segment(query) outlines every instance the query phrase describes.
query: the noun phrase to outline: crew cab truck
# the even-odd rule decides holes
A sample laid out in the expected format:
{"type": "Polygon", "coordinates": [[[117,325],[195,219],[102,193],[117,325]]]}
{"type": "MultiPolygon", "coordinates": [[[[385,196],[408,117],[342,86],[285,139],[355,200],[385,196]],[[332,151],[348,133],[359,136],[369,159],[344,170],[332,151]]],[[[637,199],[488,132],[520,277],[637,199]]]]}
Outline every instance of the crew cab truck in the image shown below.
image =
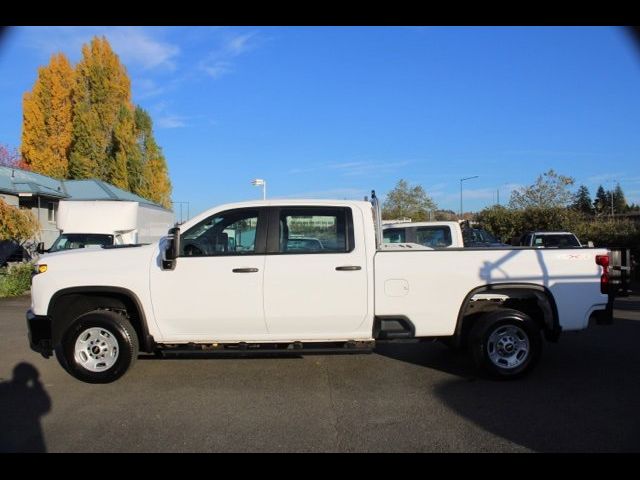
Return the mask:
{"type": "Polygon", "coordinates": [[[555,342],[563,331],[586,329],[592,319],[605,323],[612,317],[611,298],[606,292],[609,253],[606,249],[546,250],[516,247],[496,249],[433,249],[383,245],[379,206],[374,196],[371,201],[273,200],[228,204],[207,211],[184,223],[155,244],[54,253],[42,257],[32,279],[32,302],[27,318],[31,348],[48,358],[55,352],[60,364],[74,377],[86,382],[105,383],[118,379],[133,365],[139,353],[189,352],[222,353],[282,352],[303,354],[307,351],[371,352],[377,342],[447,339],[453,346],[467,345],[478,366],[496,378],[517,378],[531,371],[541,355],[543,338],[555,342]],[[306,249],[299,238],[316,238],[323,246],[306,249]]]}

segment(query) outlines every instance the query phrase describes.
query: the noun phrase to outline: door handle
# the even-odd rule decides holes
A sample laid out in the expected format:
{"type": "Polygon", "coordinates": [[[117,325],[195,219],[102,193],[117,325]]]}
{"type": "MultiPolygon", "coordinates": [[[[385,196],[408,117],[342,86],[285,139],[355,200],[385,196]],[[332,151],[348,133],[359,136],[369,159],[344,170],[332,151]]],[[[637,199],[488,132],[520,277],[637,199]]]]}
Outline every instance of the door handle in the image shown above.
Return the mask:
{"type": "Polygon", "coordinates": [[[257,268],[235,268],[231,271],[234,273],[254,273],[259,271],[259,269],[257,268]]]}
{"type": "Polygon", "coordinates": [[[339,266],[335,268],[335,270],[340,271],[352,271],[361,270],[361,266],[339,266]]]}

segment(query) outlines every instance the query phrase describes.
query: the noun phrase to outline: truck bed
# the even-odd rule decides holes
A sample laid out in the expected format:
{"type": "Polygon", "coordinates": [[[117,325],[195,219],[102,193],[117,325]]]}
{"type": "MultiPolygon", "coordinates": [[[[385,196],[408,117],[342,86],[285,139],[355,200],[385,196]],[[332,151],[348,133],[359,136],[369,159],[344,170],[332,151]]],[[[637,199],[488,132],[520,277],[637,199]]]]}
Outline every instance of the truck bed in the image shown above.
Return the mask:
{"type": "Polygon", "coordinates": [[[400,315],[408,317],[415,327],[415,336],[443,336],[452,335],[457,319],[451,316],[457,315],[467,296],[475,289],[491,284],[504,286],[528,284],[542,287],[551,293],[556,304],[557,310],[562,312],[561,325],[563,330],[578,330],[587,327],[591,311],[606,307],[608,296],[600,292],[599,272],[600,268],[595,262],[595,255],[607,255],[607,249],[541,249],[514,247],[496,249],[492,248],[425,250],[400,249],[396,250],[378,250],[374,258],[375,274],[375,311],[377,316],[389,316],[400,315]]]}

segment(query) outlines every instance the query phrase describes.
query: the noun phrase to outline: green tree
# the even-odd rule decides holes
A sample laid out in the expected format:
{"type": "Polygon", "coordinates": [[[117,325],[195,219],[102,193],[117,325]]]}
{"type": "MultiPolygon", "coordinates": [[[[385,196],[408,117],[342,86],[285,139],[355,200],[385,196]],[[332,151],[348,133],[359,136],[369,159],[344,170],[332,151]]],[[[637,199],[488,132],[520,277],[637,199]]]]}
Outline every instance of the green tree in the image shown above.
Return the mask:
{"type": "Polygon", "coordinates": [[[522,209],[531,208],[550,208],[565,207],[572,201],[573,195],[568,188],[574,183],[574,179],[557,173],[552,169],[547,172],[539,176],[534,184],[526,187],[521,188],[512,192],[509,205],[512,208],[518,208],[522,209]]]}
{"type": "Polygon", "coordinates": [[[484,228],[503,241],[508,242],[522,234],[525,229],[523,218],[523,211],[498,205],[485,208],[477,214],[476,219],[484,228]]]}
{"type": "Polygon", "coordinates": [[[73,125],[73,139],[69,160],[70,178],[98,178],[115,183],[120,187],[128,189],[128,181],[125,174],[128,170],[128,162],[133,154],[130,147],[135,144],[135,133],[133,127],[133,107],[131,103],[130,81],[125,68],[111,48],[106,38],[94,37],[89,44],[82,45],[82,59],[76,68],[76,80],[73,125]]]}
{"type": "Polygon", "coordinates": [[[571,208],[579,212],[589,215],[593,213],[593,206],[592,202],[588,188],[584,185],[580,185],[571,208]]]}
{"type": "Polygon", "coordinates": [[[421,185],[411,186],[405,180],[400,179],[393,190],[389,192],[382,206],[382,215],[384,219],[399,219],[408,217],[415,221],[423,221],[429,219],[429,212],[438,208],[436,204],[428,195],[421,185]]]}
{"type": "Polygon", "coordinates": [[[131,169],[130,174],[134,180],[132,184],[132,191],[167,208],[171,208],[171,194],[172,188],[168,173],[167,164],[161,149],[155,140],[153,133],[153,125],[151,117],[144,109],[137,107],[135,111],[135,122],[137,143],[140,154],[137,164],[129,163],[140,171],[137,174],[131,169]]]}

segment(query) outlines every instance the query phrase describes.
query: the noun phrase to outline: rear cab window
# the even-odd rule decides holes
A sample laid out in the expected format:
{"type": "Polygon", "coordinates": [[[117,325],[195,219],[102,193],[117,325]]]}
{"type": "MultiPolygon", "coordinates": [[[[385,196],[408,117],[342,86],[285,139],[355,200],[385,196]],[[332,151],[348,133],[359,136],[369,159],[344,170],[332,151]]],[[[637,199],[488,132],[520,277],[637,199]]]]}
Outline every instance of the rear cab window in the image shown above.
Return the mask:
{"type": "Polygon", "coordinates": [[[305,207],[279,208],[278,223],[278,253],[285,254],[305,254],[346,253],[352,251],[354,247],[352,214],[349,208],[305,207]]]}
{"type": "Polygon", "coordinates": [[[383,243],[405,243],[406,234],[405,233],[405,229],[387,229],[383,231],[383,243]]]}

